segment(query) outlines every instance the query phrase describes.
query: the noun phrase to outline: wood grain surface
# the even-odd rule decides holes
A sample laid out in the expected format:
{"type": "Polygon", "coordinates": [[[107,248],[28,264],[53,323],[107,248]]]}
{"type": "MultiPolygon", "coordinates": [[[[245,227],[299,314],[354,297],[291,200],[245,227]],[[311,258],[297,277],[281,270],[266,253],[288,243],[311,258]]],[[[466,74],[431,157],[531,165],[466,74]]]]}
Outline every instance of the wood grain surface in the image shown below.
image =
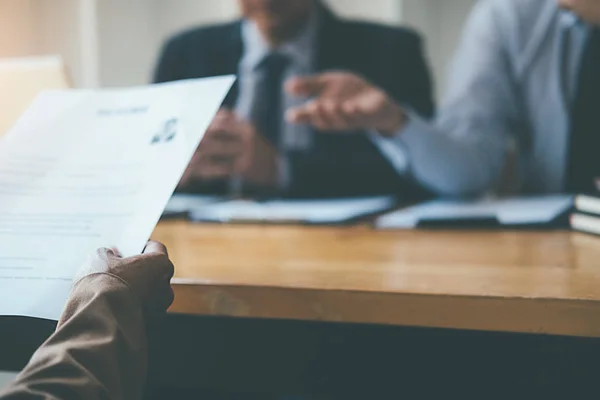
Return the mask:
{"type": "Polygon", "coordinates": [[[198,225],[180,221],[159,223],[153,238],[165,242],[176,267],[175,291],[177,296],[171,312],[199,315],[379,324],[596,337],[600,337],[600,239],[570,232],[400,231],[375,231],[366,227],[328,228],[280,226],[198,225]]]}

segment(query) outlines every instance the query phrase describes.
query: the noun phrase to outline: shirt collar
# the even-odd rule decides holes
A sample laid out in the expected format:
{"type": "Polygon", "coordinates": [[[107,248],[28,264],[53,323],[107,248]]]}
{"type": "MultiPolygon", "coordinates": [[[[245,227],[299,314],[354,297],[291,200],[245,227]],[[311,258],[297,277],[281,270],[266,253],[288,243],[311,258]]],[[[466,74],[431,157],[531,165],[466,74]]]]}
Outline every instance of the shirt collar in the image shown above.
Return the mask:
{"type": "Polygon", "coordinates": [[[268,54],[274,51],[289,57],[291,64],[305,70],[309,71],[312,67],[315,55],[316,39],[319,22],[318,12],[314,12],[307,24],[297,36],[291,40],[273,49],[263,37],[255,23],[245,19],[242,24],[242,38],[244,46],[244,53],[242,61],[242,68],[248,71],[252,71],[256,69],[268,54]]]}
{"type": "Polygon", "coordinates": [[[560,21],[563,26],[568,29],[576,27],[578,25],[582,24],[582,22],[577,15],[570,11],[565,10],[561,10],[560,21]]]}

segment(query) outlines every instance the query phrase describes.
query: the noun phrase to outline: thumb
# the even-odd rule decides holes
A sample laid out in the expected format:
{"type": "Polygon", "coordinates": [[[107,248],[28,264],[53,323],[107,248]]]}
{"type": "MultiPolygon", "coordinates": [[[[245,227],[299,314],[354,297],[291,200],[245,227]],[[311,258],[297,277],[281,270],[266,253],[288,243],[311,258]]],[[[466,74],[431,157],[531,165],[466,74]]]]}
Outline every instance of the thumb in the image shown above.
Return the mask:
{"type": "Polygon", "coordinates": [[[293,95],[299,96],[312,97],[319,95],[326,87],[328,82],[327,76],[326,74],[323,74],[310,77],[293,77],[287,81],[285,87],[287,92],[293,95]]]}
{"type": "Polygon", "coordinates": [[[232,111],[230,109],[226,108],[220,108],[214,117],[211,125],[214,125],[219,123],[220,122],[225,121],[230,118],[234,115],[232,111]]]}
{"type": "Polygon", "coordinates": [[[144,249],[142,253],[145,254],[157,254],[155,253],[162,254],[168,256],[168,252],[166,246],[163,244],[159,242],[153,241],[149,241],[144,249]]]}
{"type": "Polygon", "coordinates": [[[115,247],[110,247],[112,248],[105,249],[107,255],[112,256],[119,258],[123,258],[123,257],[120,251],[115,247]]]}

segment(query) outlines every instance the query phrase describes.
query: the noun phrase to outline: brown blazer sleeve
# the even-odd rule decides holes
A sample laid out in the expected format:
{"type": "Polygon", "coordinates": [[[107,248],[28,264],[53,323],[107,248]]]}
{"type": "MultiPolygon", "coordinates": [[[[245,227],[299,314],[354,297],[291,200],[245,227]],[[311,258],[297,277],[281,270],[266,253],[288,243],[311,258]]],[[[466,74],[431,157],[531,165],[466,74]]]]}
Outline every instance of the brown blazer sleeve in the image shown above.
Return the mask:
{"type": "Polygon", "coordinates": [[[98,399],[133,400],[141,398],[147,369],[147,344],[145,325],[141,303],[124,281],[114,275],[96,274],[84,278],[76,284],[55,333],[38,349],[25,369],[5,393],[0,395],[1,400],[14,399],[25,400],[30,399],[75,400],[79,399],[94,400],[98,399]]]}

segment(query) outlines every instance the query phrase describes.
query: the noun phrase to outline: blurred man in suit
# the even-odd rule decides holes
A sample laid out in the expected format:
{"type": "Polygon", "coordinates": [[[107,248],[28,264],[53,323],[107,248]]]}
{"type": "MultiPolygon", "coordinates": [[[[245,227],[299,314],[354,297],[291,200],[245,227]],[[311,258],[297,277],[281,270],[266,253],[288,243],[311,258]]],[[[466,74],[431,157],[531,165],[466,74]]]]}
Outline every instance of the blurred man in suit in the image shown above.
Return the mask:
{"type": "Polygon", "coordinates": [[[367,129],[389,124],[401,173],[405,173],[441,195],[458,196],[474,196],[486,192],[502,172],[510,137],[516,141],[518,149],[518,190],[525,194],[589,191],[593,189],[594,179],[600,175],[600,6],[600,0],[483,0],[478,2],[467,24],[450,78],[450,85],[446,100],[434,124],[428,123],[379,88],[359,77],[351,74],[331,73],[310,79],[298,79],[287,87],[292,93],[317,97],[314,101],[289,113],[288,120],[298,123],[325,123],[321,128],[352,129],[367,129]]]}
{"type": "Polygon", "coordinates": [[[59,400],[95,399],[128,400],[141,399],[145,387],[148,355],[147,344],[147,326],[163,315],[173,301],[173,293],[170,284],[174,269],[168,257],[166,248],[161,243],[149,242],[141,256],[122,258],[115,250],[101,249],[83,265],[55,332],[36,352],[29,363],[13,383],[0,394],[0,400],[19,400],[36,399],[59,400]]]}
{"type": "Polygon", "coordinates": [[[433,114],[432,86],[420,39],[415,33],[404,29],[339,19],[319,0],[238,0],[244,20],[226,24],[201,28],[178,35],[167,43],[160,58],[155,77],[156,82],[230,74],[237,74],[239,79],[212,125],[182,181],[179,189],[194,191],[200,189],[223,192],[237,185],[266,189],[273,193],[295,197],[326,197],[401,193],[415,195],[418,191],[411,182],[398,173],[389,154],[390,141],[385,137],[394,126],[377,126],[378,130],[328,129],[326,121],[317,121],[308,127],[286,123],[283,117],[286,109],[306,103],[306,97],[290,95],[283,90],[284,82],[292,77],[332,70],[349,71],[382,88],[396,102],[427,118],[433,114]]]}

